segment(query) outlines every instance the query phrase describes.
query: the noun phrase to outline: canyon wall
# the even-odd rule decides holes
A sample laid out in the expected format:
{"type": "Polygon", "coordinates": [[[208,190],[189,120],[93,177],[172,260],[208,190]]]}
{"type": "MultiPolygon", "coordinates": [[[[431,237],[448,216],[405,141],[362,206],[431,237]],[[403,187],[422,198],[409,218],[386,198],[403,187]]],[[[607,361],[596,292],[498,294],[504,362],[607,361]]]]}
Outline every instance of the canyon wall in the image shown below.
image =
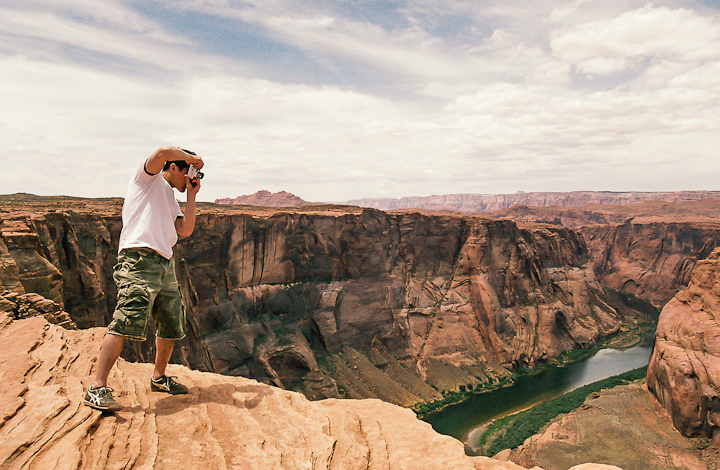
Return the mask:
{"type": "Polygon", "coordinates": [[[628,292],[649,301],[660,310],[681,289],[688,285],[692,273],[699,261],[707,257],[715,247],[720,246],[720,225],[716,222],[688,221],[674,222],[629,222],[616,225],[590,225],[578,228],[585,238],[591,253],[590,265],[601,284],[617,290],[628,292]]]}
{"type": "Polygon", "coordinates": [[[715,249],[706,259],[698,262],[688,287],[676,295],[662,310],[656,334],[656,345],[649,364],[647,386],[670,415],[676,428],[685,436],[703,435],[720,444],[720,249],[715,249]]]}
{"type": "Polygon", "coordinates": [[[657,201],[649,201],[641,204],[618,206],[555,207],[547,208],[518,206],[492,214],[493,218],[511,219],[519,223],[544,223],[573,228],[581,233],[588,245],[591,267],[602,285],[634,294],[651,302],[660,310],[680,289],[687,286],[697,261],[706,258],[714,248],[720,246],[720,201],[709,200],[673,204],[657,201]]]}
{"type": "MultiPolygon", "coordinates": [[[[375,397],[408,406],[440,397],[439,391],[481,386],[522,367],[538,366],[572,348],[592,346],[600,338],[636,324],[643,316],[600,286],[588,265],[589,253],[582,236],[570,229],[472,217],[423,215],[415,213],[390,214],[376,210],[317,208],[310,210],[250,212],[207,204],[200,212],[194,234],[176,246],[176,268],[188,309],[189,334],[176,348],[173,360],[199,370],[242,376],[302,391],[311,398],[346,396],[362,398],[375,397]]],[[[108,324],[117,294],[111,277],[121,223],[119,201],[68,201],[56,207],[47,200],[23,211],[6,205],[0,214],[0,283],[7,289],[39,293],[65,309],[80,329],[108,324]]],[[[152,359],[152,340],[126,346],[125,358],[146,361],[152,359]]]]}

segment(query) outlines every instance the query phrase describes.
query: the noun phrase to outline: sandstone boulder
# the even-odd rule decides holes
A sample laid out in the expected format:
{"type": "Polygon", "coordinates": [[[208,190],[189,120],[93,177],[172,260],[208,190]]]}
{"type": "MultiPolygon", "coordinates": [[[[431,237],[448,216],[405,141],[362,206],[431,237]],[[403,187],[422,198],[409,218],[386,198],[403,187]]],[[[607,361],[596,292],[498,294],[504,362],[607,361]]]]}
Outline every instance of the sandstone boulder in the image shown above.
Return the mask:
{"type": "Polygon", "coordinates": [[[42,316],[49,322],[60,326],[66,329],[76,329],[77,327],[68,313],[63,310],[58,304],[35,293],[24,294],[5,290],[0,286],[0,312],[4,312],[14,319],[23,319],[38,316],[42,316]]]}

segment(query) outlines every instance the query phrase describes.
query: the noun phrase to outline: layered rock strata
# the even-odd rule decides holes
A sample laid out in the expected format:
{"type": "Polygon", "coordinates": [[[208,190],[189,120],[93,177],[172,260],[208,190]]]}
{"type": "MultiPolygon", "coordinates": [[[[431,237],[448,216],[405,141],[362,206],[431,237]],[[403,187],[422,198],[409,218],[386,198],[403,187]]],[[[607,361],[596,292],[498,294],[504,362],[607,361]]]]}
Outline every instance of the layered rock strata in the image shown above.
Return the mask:
{"type": "MultiPolygon", "coordinates": [[[[252,378],[301,391],[311,398],[336,397],[382,398],[407,406],[439,398],[440,391],[480,386],[521,367],[531,367],[545,363],[571,348],[593,346],[597,340],[636,323],[643,316],[604,291],[587,264],[589,253],[582,237],[570,229],[472,217],[427,215],[329,207],[280,212],[232,210],[227,206],[205,205],[198,217],[194,235],[176,246],[176,268],[188,309],[189,335],[177,347],[173,360],[196,369],[252,378]]],[[[0,256],[3,284],[42,294],[62,306],[80,328],[107,325],[117,293],[111,276],[120,228],[119,201],[91,200],[33,207],[29,210],[0,212],[0,256]]],[[[129,360],[152,360],[152,340],[131,344],[124,354],[129,360]]]]}
{"type": "Polygon", "coordinates": [[[681,289],[686,286],[697,261],[708,256],[714,248],[720,246],[720,200],[702,200],[675,204],[652,201],[634,205],[614,206],[558,207],[542,208],[519,206],[495,213],[493,217],[510,219],[520,223],[546,223],[574,228],[584,236],[590,253],[590,264],[596,276],[602,285],[634,294],[651,302],[660,309],[681,289]]]}
{"type": "Polygon", "coordinates": [[[68,313],[61,309],[58,304],[35,293],[25,294],[7,290],[0,286],[0,312],[3,312],[15,319],[21,319],[38,316],[44,317],[50,323],[58,325],[66,329],[78,329],[68,313]]]}
{"type": "MultiPolygon", "coordinates": [[[[225,469],[389,469],[523,470],[520,466],[483,457],[467,457],[459,441],[435,433],[429,425],[418,420],[411,411],[377,400],[330,400],[311,402],[300,394],[282,390],[247,379],[194,371],[172,364],[168,370],[189,386],[188,395],[174,396],[149,391],[150,364],[132,364],[121,359],[110,377],[110,384],[116,388],[116,395],[126,408],[109,416],[83,405],[82,398],[104,330],[99,328],[79,331],[65,330],[38,317],[15,321],[6,313],[0,311],[0,374],[6,385],[0,389],[0,468],[12,470],[82,469],[175,469],[180,468],[225,469]]],[[[607,470],[615,467],[588,464],[579,466],[575,470],[607,470]]]]}
{"type": "Polygon", "coordinates": [[[720,248],[714,250],[708,258],[698,262],[688,287],[676,295],[662,310],[656,334],[656,344],[648,369],[648,387],[670,415],[676,428],[685,436],[703,435],[720,444],[720,248]]]}
{"type": "Polygon", "coordinates": [[[605,204],[622,205],[635,204],[650,200],[658,200],[676,203],[681,202],[714,199],[720,199],[720,191],[641,192],[579,191],[570,192],[519,192],[512,194],[456,194],[421,197],[406,197],[398,199],[387,198],[373,199],[363,199],[348,201],[349,204],[386,210],[397,210],[420,209],[442,211],[449,210],[463,212],[493,212],[519,205],[535,207],[575,207],[593,204],[605,204]]]}
{"type": "Polygon", "coordinates": [[[651,302],[660,310],[680,290],[687,286],[698,261],[707,257],[715,247],[720,246],[720,223],[692,222],[665,223],[661,222],[628,222],[620,225],[586,226],[579,229],[588,243],[591,254],[590,265],[597,277],[604,286],[631,293],[651,302]]]}

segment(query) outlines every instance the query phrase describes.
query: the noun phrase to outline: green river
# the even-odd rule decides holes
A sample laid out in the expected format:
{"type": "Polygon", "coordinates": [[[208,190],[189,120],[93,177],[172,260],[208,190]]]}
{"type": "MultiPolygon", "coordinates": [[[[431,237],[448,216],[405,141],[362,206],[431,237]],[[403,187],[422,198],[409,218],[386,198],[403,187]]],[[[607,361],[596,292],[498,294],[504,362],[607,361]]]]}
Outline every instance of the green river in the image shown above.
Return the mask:
{"type": "Polygon", "coordinates": [[[535,374],[520,376],[513,385],[487,393],[471,395],[463,401],[427,415],[423,419],[431,424],[437,432],[452,436],[464,442],[468,453],[474,454],[485,426],[495,419],[523,410],[587,384],[647,365],[651,354],[654,335],[649,335],[637,346],[621,349],[611,348],[603,349],[585,359],[562,366],[548,367],[535,374]]]}

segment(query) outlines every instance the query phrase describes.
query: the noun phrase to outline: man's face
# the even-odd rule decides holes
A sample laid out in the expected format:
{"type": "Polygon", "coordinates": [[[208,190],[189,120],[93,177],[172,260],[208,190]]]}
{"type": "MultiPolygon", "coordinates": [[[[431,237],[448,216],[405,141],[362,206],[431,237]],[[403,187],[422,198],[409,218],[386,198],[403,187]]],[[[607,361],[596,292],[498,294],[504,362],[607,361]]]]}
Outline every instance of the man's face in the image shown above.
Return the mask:
{"type": "Polygon", "coordinates": [[[185,168],[181,170],[173,163],[170,168],[171,170],[171,177],[170,182],[172,186],[176,189],[181,192],[185,192],[187,183],[186,175],[188,174],[189,168],[185,168]]]}

